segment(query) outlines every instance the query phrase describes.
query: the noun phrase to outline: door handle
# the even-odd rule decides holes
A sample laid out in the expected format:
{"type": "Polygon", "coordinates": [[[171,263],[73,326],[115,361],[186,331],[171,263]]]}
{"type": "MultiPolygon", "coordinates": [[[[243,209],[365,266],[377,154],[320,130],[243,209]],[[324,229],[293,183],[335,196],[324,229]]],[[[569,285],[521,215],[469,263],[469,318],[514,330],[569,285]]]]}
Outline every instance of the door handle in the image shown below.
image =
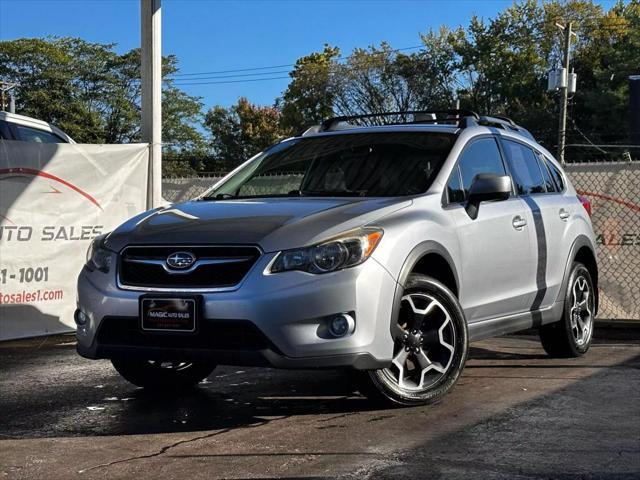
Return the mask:
{"type": "Polygon", "coordinates": [[[517,230],[521,230],[523,227],[527,225],[527,221],[523,218],[518,215],[513,218],[512,223],[513,227],[517,230]]]}
{"type": "Polygon", "coordinates": [[[559,216],[561,220],[566,220],[570,217],[570,213],[566,210],[563,208],[562,207],[559,211],[559,216]]]}

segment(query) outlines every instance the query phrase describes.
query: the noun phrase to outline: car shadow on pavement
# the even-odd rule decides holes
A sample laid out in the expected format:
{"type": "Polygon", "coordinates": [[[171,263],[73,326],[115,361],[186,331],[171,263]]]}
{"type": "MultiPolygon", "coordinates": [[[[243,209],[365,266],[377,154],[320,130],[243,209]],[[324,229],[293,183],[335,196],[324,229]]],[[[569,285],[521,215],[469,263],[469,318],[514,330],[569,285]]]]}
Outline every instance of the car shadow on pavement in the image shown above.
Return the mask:
{"type": "Polygon", "coordinates": [[[334,415],[349,415],[376,407],[355,392],[351,382],[352,378],[346,371],[332,370],[289,371],[258,368],[219,367],[196,388],[179,392],[163,391],[148,391],[134,386],[119,377],[107,361],[91,362],[76,357],[71,347],[57,347],[42,351],[43,358],[27,360],[36,364],[27,366],[22,363],[23,356],[3,357],[9,360],[0,372],[0,377],[9,380],[0,384],[7,394],[0,395],[0,439],[145,434],[228,430],[266,424],[272,420],[292,416],[327,414],[334,415]],[[62,373],[47,372],[46,363],[64,368],[62,373]],[[36,372],[21,381],[19,376],[30,366],[36,372]],[[42,379],[44,373],[53,378],[42,379]]]}
{"type": "MultiPolygon", "coordinates": [[[[156,392],[136,389],[110,422],[110,432],[120,434],[135,434],[214,430],[226,430],[267,424],[270,420],[293,416],[325,414],[346,415],[373,408],[370,403],[349,388],[349,375],[344,372],[309,371],[307,375],[295,378],[295,383],[286,385],[280,382],[288,372],[277,372],[271,376],[277,379],[276,384],[265,379],[265,383],[242,380],[237,384],[226,385],[215,381],[206,381],[196,388],[183,392],[156,392]]],[[[250,369],[249,378],[260,375],[260,369],[250,369]]]]}
{"type": "Polygon", "coordinates": [[[469,349],[469,358],[473,359],[492,360],[526,360],[549,359],[548,355],[541,353],[525,353],[510,351],[508,352],[492,350],[475,346],[471,346],[469,349]]]}
{"type": "Polygon", "coordinates": [[[627,480],[640,478],[640,445],[638,438],[640,419],[637,406],[640,399],[640,391],[636,372],[640,367],[640,355],[635,355],[620,363],[599,367],[596,373],[579,378],[565,386],[503,409],[499,412],[476,423],[444,435],[437,436],[401,453],[385,466],[368,470],[368,478],[385,479],[443,479],[489,478],[498,480],[531,479],[575,480],[582,479],[610,479],[627,480]]]}
{"type": "MultiPolygon", "coordinates": [[[[0,438],[33,438],[171,433],[208,431],[219,432],[267,424],[274,420],[295,416],[328,415],[328,419],[337,419],[367,411],[375,411],[380,408],[357,393],[352,376],[345,371],[335,370],[286,371],[263,368],[219,367],[197,388],[182,392],[151,392],[135,387],[119,377],[107,361],[91,362],[78,357],[67,337],[59,337],[57,345],[52,339],[44,347],[40,340],[32,342],[34,346],[25,345],[0,349],[0,438]]],[[[471,348],[469,370],[484,368],[555,368],[557,364],[537,359],[549,359],[544,355],[528,348],[503,350],[486,348],[481,344],[471,348]],[[493,365],[484,365],[483,360],[499,360],[493,365]],[[527,365],[519,365],[517,360],[526,361],[527,365]]],[[[599,365],[567,365],[563,362],[558,368],[599,368],[599,365]]],[[[329,421],[325,428],[336,428],[329,421]]]]}

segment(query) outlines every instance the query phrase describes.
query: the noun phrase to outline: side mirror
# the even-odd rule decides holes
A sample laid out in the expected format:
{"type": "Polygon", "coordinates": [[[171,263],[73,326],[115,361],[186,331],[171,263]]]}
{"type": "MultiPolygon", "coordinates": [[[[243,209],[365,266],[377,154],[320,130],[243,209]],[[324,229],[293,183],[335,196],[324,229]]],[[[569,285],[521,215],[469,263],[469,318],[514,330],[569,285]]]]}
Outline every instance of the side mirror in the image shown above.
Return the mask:
{"type": "Polygon", "coordinates": [[[468,199],[465,209],[471,219],[477,219],[480,203],[486,201],[493,201],[506,200],[510,197],[512,189],[511,180],[509,176],[500,176],[493,174],[479,174],[475,176],[470,188],[468,199]]]}

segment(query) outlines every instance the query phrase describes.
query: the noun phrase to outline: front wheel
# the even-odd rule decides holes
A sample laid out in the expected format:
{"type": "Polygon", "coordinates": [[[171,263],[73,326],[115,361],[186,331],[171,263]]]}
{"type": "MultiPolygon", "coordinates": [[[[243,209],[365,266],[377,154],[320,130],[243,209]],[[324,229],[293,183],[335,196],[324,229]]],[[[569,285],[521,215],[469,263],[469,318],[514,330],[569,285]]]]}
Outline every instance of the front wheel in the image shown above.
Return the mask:
{"type": "Polygon", "coordinates": [[[175,390],[186,389],[194,386],[209,376],[214,370],[216,365],[209,363],[195,363],[168,361],[125,359],[115,358],[111,360],[114,367],[122,377],[135,385],[149,389],[160,389],[175,390]]]}
{"type": "Polygon", "coordinates": [[[394,351],[392,363],[389,367],[377,370],[358,372],[361,393],[374,400],[397,405],[414,405],[434,403],[438,401],[454,387],[464,367],[468,351],[468,337],[466,321],[458,300],[452,292],[441,283],[430,277],[414,274],[409,277],[405,286],[398,316],[392,323],[392,333],[394,340],[394,351]]]}
{"type": "Polygon", "coordinates": [[[584,265],[574,261],[565,294],[563,315],[561,321],[541,326],[539,333],[542,345],[545,350],[550,356],[559,358],[578,357],[587,352],[590,346],[593,334],[595,310],[595,291],[590,273],[584,265]]]}

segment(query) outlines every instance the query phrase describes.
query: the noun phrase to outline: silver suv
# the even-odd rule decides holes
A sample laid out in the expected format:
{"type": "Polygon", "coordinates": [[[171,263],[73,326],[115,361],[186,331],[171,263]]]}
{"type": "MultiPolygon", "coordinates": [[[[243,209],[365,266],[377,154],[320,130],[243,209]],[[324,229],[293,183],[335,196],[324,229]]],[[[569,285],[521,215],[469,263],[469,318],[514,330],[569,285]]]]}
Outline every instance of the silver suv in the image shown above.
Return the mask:
{"type": "Polygon", "coordinates": [[[437,401],[454,386],[466,362],[469,342],[533,327],[539,329],[543,347],[552,356],[575,357],[589,350],[598,300],[598,275],[589,203],[578,195],[552,155],[509,119],[483,116],[467,111],[456,110],[441,112],[408,112],[331,119],[295,138],[287,139],[250,159],[196,200],[144,212],[92,243],[78,281],[77,350],[84,358],[110,358],[117,371],[134,384],[150,388],[180,388],[194,385],[208,376],[217,364],[269,366],[285,368],[352,368],[362,394],[392,403],[408,405],[437,401]],[[395,116],[404,121],[376,126],[355,126],[355,122],[381,123],[395,116]]]}

